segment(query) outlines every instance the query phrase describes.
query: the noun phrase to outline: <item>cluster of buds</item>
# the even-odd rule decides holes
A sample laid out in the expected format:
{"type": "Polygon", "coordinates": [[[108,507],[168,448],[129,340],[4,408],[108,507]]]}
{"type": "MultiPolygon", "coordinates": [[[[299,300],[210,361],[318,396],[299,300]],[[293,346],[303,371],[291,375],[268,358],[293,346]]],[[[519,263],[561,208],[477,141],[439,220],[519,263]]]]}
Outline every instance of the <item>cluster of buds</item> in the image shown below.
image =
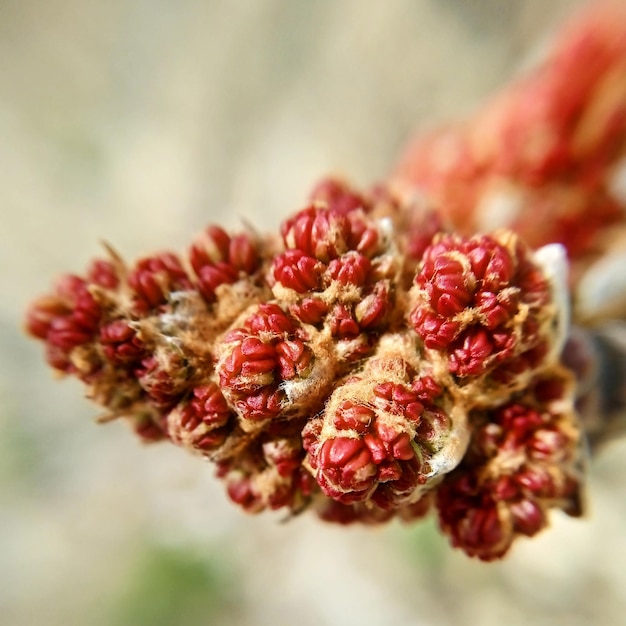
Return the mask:
{"type": "Polygon", "coordinates": [[[106,409],[102,421],[122,417],[127,418],[143,439],[151,441],[171,436],[205,448],[229,420],[230,412],[211,376],[213,369],[211,342],[216,333],[223,331],[242,308],[261,297],[265,288],[260,277],[262,262],[253,255],[259,244],[249,234],[231,238],[222,229],[211,228],[201,238],[230,242],[230,248],[241,248],[241,237],[246,239],[247,263],[239,263],[226,253],[219,259],[198,264],[198,243],[192,246],[188,265],[175,254],[167,252],[144,258],[129,267],[109,248],[109,258],[96,260],[85,276],[67,275],[59,280],[54,291],[35,302],[28,312],[26,324],[29,333],[45,342],[48,363],[59,372],[76,376],[88,386],[88,396],[106,409]],[[229,304],[218,317],[210,315],[216,292],[229,304]],[[213,266],[222,271],[221,280],[214,277],[209,291],[207,275],[213,266]],[[203,423],[204,439],[198,431],[198,419],[203,423]],[[174,409],[178,418],[169,415],[174,409]]]}
{"type": "Polygon", "coordinates": [[[494,409],[475,411],[470,417],[472,424],[472,442],[461,464],[450,474],[437,492],[437,507],[443,530],[450,535],[453,545],[461,547],[470,555],[486,560],[498,558],[505,554],[518,535],[532,536],[545,526],[547,509],[557,507],[574,516],[581,515],[582,509],[579,487],[583,471],[582,460],[577,452],[580,432],[572,404],[572,375],[564,369],[555,368],[537,376],[523,394],[494,409]]]}
{"type": "MultiPolygon", "coordinates": [[[[476,403],[494,404],[498,398],[506,399],[511,393],[525,387],[536,369],[552,358],[547,354],[550,350],[562,346],[557,337],[565,335],[565,308],[558,291],[550,287],[548,272],[555,267],[543,269],[534,262],[531,253],[511,231],[501,231],[492,236],[475,236],[469,239],[454,235],[441,236],[425,252],[411,292],[410,322],[413,328],[422,339],[430,359],[440,363],[440,368],[453,376],[450,385],[455,385],[476,403]],[[560,317],[555,312],[560,304],[560,317]]],[[[559,265],[559,248],[549,246],[541,250],[541,257],[554,255],[549,261],[559,265]]]]}
{"type": "Polygon", "coordinates": [[[551,508],[576,517],[581,514],[583,432],[577,411],[600,406],[594,388],[596,351],[584,331],[570,332],[571,288],[591,261],[597,258],[609,225],[624,227],[624,207],[615,191],[615,170],[626,145],[626,31],[600,13],[568,30],[547,63],[467,124],[416,141],[392,180],[363,193],[332,177],[316,185],[306,206],[286,219],[276,234],[230,233],[210,225],[181,257],[166,251],[128,265],[111,249],[82,276],[64,276],[51,293],[34,302],[27,314],[27,331],[44,343],[51,368],[84,381],[89,397],[106,409],[102,420],[125,419],[144,442],[168,441],[213,463],[230,499],[248,512],[279,509],[292,516],[307,510],[332,523],[380,524],[393,519],[412,521],[434,512],[453,545],[484,561],[503,557],[518,536],[532,536],[547,525],[551,508]]]}
{"type": "MultiPolygon", "coordinates": [[[[282,223],[279,235],[262,238],[249,233],[231,235],[212,225],[193,242],[185,258],[164,252],[127,267],[115,253],[94,263],[85,277],[64,276],[53,293],[33,303],[26,323],[31,334],[45,342],[51,367],[79,378],[88,386],[88,395],[108,410],[103,419],[126,418],[144,441],[167,440],[213,462],[230,498],[249,512],[281,508],[293,515],[309,508],[326,521],[380,523],[392,519],[413,520],[426,514],[463,460],[477,429],[475,412],[493,410],[527,392],[530,382],[556,368],[563,339],[561,286],[541,258],[509,231],[468,238],[434,231],[428,212],[391,188],[380,187],[362,195],[341,181],[326,179],[314,189],[309,205],[282,223]]],[[[567,455],[545,461],[552,473],[567,472],[562,463],[574,456],[579,437],[563,434],[567,455]]],[[[542,499],[544,509],[563,506],[563,498],[542,499]]],[[[576,430],[570,414],[554,427],[576,430]]]]}

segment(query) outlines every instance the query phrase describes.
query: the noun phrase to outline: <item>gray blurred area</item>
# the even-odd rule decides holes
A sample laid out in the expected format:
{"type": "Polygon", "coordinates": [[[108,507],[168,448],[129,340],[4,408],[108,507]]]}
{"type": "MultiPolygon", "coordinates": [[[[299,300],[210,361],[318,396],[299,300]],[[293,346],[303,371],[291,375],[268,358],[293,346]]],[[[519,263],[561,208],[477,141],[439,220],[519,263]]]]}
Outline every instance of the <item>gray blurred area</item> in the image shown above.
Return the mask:
{"type": "Polygon", "coordinates": [[[62,271],[81,271],[107,240],[129,259],[163,248],[181,250],[208,221],[236,228],[244,219],[264,230],[275,227],[284,215],[301,206],[311,185],[325,173],[340,173],[361,185],[383,179],[413,131],[470,111],[540,50],[557,24],[579,1],[419,0],[167,1],[161,0],[1,0],[0,5],[0,542],[0,623],[12,626],[222,624],[237,626],[432,625],[618,625],[626,612],[626,533],[626,446],[617,442],[590,465],[588,518],[580,522],[554,515],[552,529],[533,540],[519,541],[507,560],[486,566],[450,549],[431,521],[411,528],[394,524],[380,530],[334,528],[304,516],[285,523],[281,515],[247,516],[228,503],[209,466],[168,445],[143,447],[118,424],[95,426],[96,408],[83,399],[79,383],[55,381],[43,363],[40,346],[24,337],[20,329],[24,307],[62,271]]]}

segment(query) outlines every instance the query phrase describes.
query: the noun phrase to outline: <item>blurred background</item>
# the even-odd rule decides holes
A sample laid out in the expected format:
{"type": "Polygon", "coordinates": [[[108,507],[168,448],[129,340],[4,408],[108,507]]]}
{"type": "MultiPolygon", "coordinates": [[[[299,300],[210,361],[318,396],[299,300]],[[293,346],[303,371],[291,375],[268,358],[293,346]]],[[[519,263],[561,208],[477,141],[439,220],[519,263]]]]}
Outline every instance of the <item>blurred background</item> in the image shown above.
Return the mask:
{"type": "Polygon", "coordinates": [[[182,249],[208,221],[235,228],[244,219],[264,229],[274,228],[285,214],[300,207],[313,183],[325,173],[339,173],[362,185],[383,178],[412,132],[471,110],[540,51],[556,26],[581,3],[571,0],[430,0],[342,1],[114,0],[0,0],[0,492],[0,623],[10,625],[202,625],[264,626],[505,624],[509,625],[622,625],[626,607],[626,533],[626,444],[618,442],[593,461],[589,474],[589,518],[577,522],[555,514],[551,530],[530,541],[520,540],[505,562],[484,565],[450,549],[431,522],[373,530],[336,528],[305,516],[285,523],[280,515],[247,516],[229,504],[210,467],[171,446],[142,447],[121,424],[94,425],[97,408],[83,399],[80,383],[55,381],[43,362],[40,347],[23,336],[20,329],[24,307],[63,271],[81,272],[108,240],[129,260],[161,248],[182,249]]]}

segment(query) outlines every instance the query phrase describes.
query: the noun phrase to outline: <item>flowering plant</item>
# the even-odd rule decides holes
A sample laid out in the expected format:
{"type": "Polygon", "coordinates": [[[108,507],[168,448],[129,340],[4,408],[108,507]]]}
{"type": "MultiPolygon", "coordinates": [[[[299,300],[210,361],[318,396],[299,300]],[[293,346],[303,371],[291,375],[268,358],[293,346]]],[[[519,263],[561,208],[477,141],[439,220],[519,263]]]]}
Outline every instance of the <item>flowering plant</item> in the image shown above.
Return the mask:
{"type": "MultiPolygon", "coordinates": [[[[546,525],[551,508],[577,517],[582,511],[584,425],[588,417],[612,413],[607,397],[594,392],[602,352],[592,336],[581,296],[590,272],[619,248],[614,234],[624,231],[623,156],[626,145],[626,31],[611,9],[591,11],[565,31],[543,66],[511,87],[471,120],[416,139],[389,180],[366,191],[328,177],[315,186],[306,205],[283,221],[278,234],[230,233],[212,224],[196,237],[183,257],[167,251],[128,264],[111,248],[82,275],[64,275],[51,293],[35,301],[27,313],[27,332],[44,342],[47,361],[56,371],[80,378],[90,398],[105,408],[101,421],[124,419],[144,442],[166,440],[212,462],[231,499],[246,510],[282,509],[293,515],[308,510],[331,522],[377,524],[393,519],[415,520],[434,510],[453,545],[485,561],[502,557],[517,537],[534,535],[546,525]]],[[[593,323],[622,318],[619,299],[600,309],[593,323]]]]}

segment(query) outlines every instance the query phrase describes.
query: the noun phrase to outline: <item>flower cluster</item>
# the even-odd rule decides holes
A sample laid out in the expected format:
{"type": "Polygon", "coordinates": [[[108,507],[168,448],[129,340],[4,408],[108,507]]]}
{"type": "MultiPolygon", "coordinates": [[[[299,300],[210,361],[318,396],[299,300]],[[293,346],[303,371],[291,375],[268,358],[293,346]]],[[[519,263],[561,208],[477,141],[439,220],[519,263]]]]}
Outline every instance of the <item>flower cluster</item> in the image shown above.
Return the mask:
{"type": "MultiPolygon", "coordinates": [[[[181,257],[167,251],[127,266],[114,252],[95,262],[84,277],[64,276],[52,293],[35,302],[28,313],[27,330],[45,343],[51,367],[79,378],[88,386],[88,395],[108,410],[103,419],[125,418],[144,441],[167,440],[213,462],[231,500],[250,512],[281,508],[293,514],[309,509],[329,522],[377,524],[391,519],[414,520],[426,514],[455,474],[479,428],[474,412],[495,410],[504,402],[519,403],[531,380],[555,367],[562,340],[559,325],[559,289],[539,257],[509,231],[470,238],[437,232],[430,213],[389,188],[379,187],[363,195],[339,180],[327,179],[315,188],[309,204],[282,223],[279,235],[260,238],[248,233],[231,235],[215,225],[207,228],[181,257]]],[[[567,460],[575,454],[578,437],[562,434],[567,460]]],[[[563,506],[563,498],[542,499],[542,510],[563,506]]],[[[446,529],[448,523],[445,511],[439,514],[446,529]]],[[[471,552],[452,532],[454,542],[471,552]]],[[[555,471],[566,471],[554,458],[555,471]]]]}
{"type": "Polygon", "coordinates": [[[66,275],[59,280],[54,291],[36,301],[28,312],[26,324],[29,333],[45,342],[48,363],[57,371],[76,376],[88,386],[88,396],[106,409],[103,420],[124,417],[144,440],[151,441],[169,437],[194,448],[205,449],[219,439],[229,420],[231,412],[213,378],[212,341],[246,305],[259,299],[265,288],[261,276],[261,262],[254,256],[260,245],[248,234],[230,238],[222,229],[212,229],[210,235],[220,235],[227,248],[244,249],[247,262],[241,263],[236,254],[221,260],[199,255],[197,243],[190,250],[188,263],[174,254],[167,252],[144,258],[129,267],[110,249],[108,260],[95,260],[85,277],[66,275]],[[207,271],[217,266],[230,277],[228,281],[212,280],[212,289],[208,291],[207,271]],[[217,292],[229,303],[219,317],[209,315],[217,292]]]}
{"type": "Polygon", "coordinates": [[[330,396],[322,415],[308,421],[303,434],[308,464],[323,492],[337,502],[348,505],[367,502],[373,508],[394,511],[414,504],[431,491],[432,487],[461,460],[467,444],[466,417],[447,392],[434,378],[426,362],[420,361],[416,339],[407,334],[389,334],[381,342],[375,356],[367,361],[357,374],[347,378],[330,396]]]}
{"type": "Polygon", "coordinates": [[[536,367],[541,367],[555,334],[555,307],[550,304],[551,290],[547,277],[532,260],[529,251],[512,232],[502,231],[492,236],[476,236],[468,239],[453,235],[442,236],[427,250],[415,278],[410,316],[411,325],[422,339],[431,359],[443,361],[443,365],[454,378],[454,383],[475,399],[482,394],[491,405],[496,397],[504,397],[526,385],[536,367]]]}
{"type": "Polygon", "coordinates": [[[446,480],[437,492],[437,506],[443,530],[450,536],[453,545],[460,547],[468,554],[486,560],[496,559],[504,555],[518,535],[533,536],[547,524],[547,509],[557,506],[572,515],[580,515],[582,509],[579,489],[583,468],[577,444],[580,435],[572,405],[571,387],[573,380],[570,373],[556,368],[537,377],[523,394],[495,409],[475,412],[471,417],[473,434],[470,447],[463,461],[446,480]]]}
{"type": "Polygon", "coordinates": [[[166,251],[128,265],[111,249],[82,276],[68,275],[28,309],[27,332],[44,343],[48,363],[55,371],[81,379],[89,396],[106,410],[101,420],[125,419],[144,442],[169,441],[211,462],[230,499],[247,511],[281,510],[292,516],[308,510],[330,523],[376,525],[394,519],[413,521],[433,512],[453,545],[486,562],[504,556],[518,536],[533,536],[547,525],[550,509],[580,516],[583,477],[581,425],[576,411],[623,410],[623,397],[596,388],[602,345],[613,348],[612,338],[569,329],[570,305],[575,323],[584,323],[576,304],[576,289],[584,272],[608,249],[608,227],[625,230],[624,155],[626,151],[626,31],[614,12],[599,10],[572,24],[542,67],[506,91],[472,121],[417,139],[390,181],[363,193],[332,177],[315,186],[307,204],[286,219],[275,234],[229,233],[215,225],[207,227],[181,256],[166,251]]]}

